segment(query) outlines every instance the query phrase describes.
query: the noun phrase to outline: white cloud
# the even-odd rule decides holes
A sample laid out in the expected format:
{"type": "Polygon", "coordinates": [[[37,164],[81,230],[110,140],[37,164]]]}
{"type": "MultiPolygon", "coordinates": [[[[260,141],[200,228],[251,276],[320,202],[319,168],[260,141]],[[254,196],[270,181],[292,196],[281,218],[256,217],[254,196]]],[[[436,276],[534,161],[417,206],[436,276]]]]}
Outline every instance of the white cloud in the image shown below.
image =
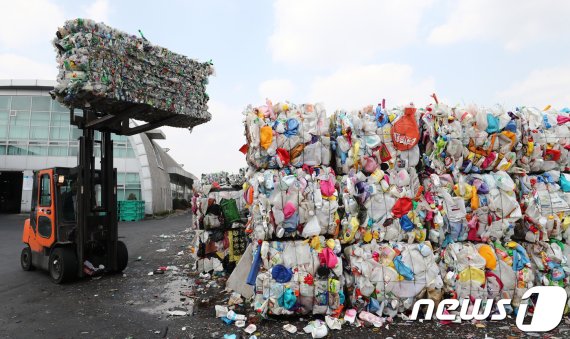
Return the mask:
{"type": "Polygon", "coordinates": [[[236,172],[242,167],[246,167],[245,156],[237,150],[245,143],[245,139],[241,113],[242,109],[231,108],[222,103],[210,100],[209,104],[212,120],[207,123],[195,127],[191,133],[186,129],[167,127],[161,128],[166,136],[166,140],[158,142],[165,148],[170,148],[169,154],[178,162],[184,164],[184,169],[199,177],[204,173],[221,171],[236,172]]]}
{"type": "Polygon", "coordinates": [[[415,40],[424,9],[431,5],[431,0],[390,1],[362,0],[345,1],[341,0],[277,0],[274,6],[275,27],[269,41],[269,47],[275,61],[313,66],[329,66],[366,61],[383,51],[395,49],[408,45],[415,40]]]}
{"type": "Polygon", "coordinates": [[[525,79],[512,85],[511,87],[497,94],[499,99],[512,106],[533,106],[541,108],[549,104],[556,108],[560,109],[566,107],[570,107],[570,67],[559,67],[546,69],[536,70],[527,75],[525,79]]]}
{"type": "Polygon", "coordinates": [[[295,92],[295,86],[290,80],[286,79],[273,79],[262,82],[259,87],[259,93],[262,100],[269,99],[275,102],[290,100],[295,92]]]}
{"type": "Polygon", "coordinates": [[[447,44],[472,40],[487,40],[496,41],[504,45],[506,50],[517,50],[530,43],[545,40],[557,41],[562,38],[568,43],[568,18],[570,14],[570,2],[553,0],[533,1],[504,0],[500,1],[488,0],[457,0],[454,4],[445,23],[432,29],[428,38],[428,42],[436,44],[447,44]]]}
{"type": "Polygon", "coordinates": [[[319,77],[313,83],[309,95],[309,101],[323,102],[328,110],[343,109],[358,109],[366,105],[379,103],[382,98],[386,98],[388,107],[407,104],[413,101],[418,107],[430,101],[430,96],[434,91],[434,82],[433,78],[418,79],[413,76],[413,70],[411,66],[403,64],[379,64],[351,67],[340,70],[327,77],[319,77]]]}
{"type": "Polygon", "coordinates": [[[0,21],[0,47],[11,49],[16,48],[36,45],[42,43],[47,46],[49,42],[54,36],[58,26],[62,24],[64,20],[64,14],[62,9],[57,5],[47,0],[29,0],[25,1],[3,1],[1,7],[2,18],[0,21]]]}
{"type": "Polygon", "coordinates": [[[97,22],[108,22],[109,12],[110,9],[108,0],[97,0],[85,8],[86,17],[93,20],[97,22]]]}
{"type": "Polygon", "coordinates": [[[57,75],[57,66],[54,59],[53,64],[39,62],[26,57],[13,54],[0,54],[0,79],[55,79],[57,75]]]}

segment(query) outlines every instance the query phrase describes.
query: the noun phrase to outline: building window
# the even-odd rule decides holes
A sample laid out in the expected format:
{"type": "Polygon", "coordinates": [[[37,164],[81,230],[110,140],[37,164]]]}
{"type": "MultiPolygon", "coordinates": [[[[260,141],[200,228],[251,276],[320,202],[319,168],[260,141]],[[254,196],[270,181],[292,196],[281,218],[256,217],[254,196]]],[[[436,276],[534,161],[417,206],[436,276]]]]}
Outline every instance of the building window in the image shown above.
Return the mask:
{"type": "Polygon", "coordinates": [[[11,110],[23,110],[30,111],[31,105],[31,96],[12,96],[11,106],[11,110]]]}
{"type": "Polygon", "coordinates": [[[137,200],[141,200],[141,185],[140,180],[139,173],[117,173],[117,201],[127,200],[133,197],[137,200]]]}
{"type": "Polygon", "coordinates": [[[38,145],[30,143],[28,150],[28,155],[39,156],[47,156],[48,154],[48,146],[46,145],[38,145]]]}
{"type": "Polygon", "coordinates": [[[10,110],[11,104],[11,96],[0,96],[0,110],[10,110]]]}
{"type": "Polygon", "coordinates": [[[9,155],[13,155],[20,156],[27,155],[27,145],[9,145],[8,148],[7,154],[9,155]]]}
{"type": "Polygon", "coordinates": [[[32,98],[32,111],[37,112],[37,111],[44,112],[48,112],[50,111],[51,103],[51,98],[47,96],[35,96],[33,97],[32,98]]]}

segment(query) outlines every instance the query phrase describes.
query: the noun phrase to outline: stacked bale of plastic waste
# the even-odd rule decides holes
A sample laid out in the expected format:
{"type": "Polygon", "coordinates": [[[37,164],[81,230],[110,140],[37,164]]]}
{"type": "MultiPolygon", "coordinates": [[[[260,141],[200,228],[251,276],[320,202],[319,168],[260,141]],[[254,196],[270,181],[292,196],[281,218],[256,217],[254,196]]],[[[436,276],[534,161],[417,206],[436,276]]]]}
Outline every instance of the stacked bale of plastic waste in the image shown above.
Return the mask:
{"type": "Polygon", "coordinates": [[[58,54],[57,59],[59,69],[58,82],[53,92],[54,98],[68,106],[92,110],[113,114],[122,114],[129,113],[128,117],[149,122],[162,121],[167,125],[178,127],[192,127],[210,120],[211,116],[208,112],[206,88],[208,77],[213,73],[212,62],[199,62],[152,44],[141,34],[140,38],[87,19],[67,20],[63,27],[59,28],[53,43],[58,54]]]}
{"type": "Polygon", "coordinates": [[[446,173],[456,169],[464,173],[478,173],[486,171],[506,171],[510,173],[541,172],[552,170],[568,171],[570,163],[568,153],[570,146],[570,117],[567,110],[557,111],[551,108],[541,111],[535,108],[524,107],[511,111],[506,111],[500,105],[489,109],[472,105],[465,107],[451,107],[439,103],[427,107],[421,119],[423,132],[422,141],[424,154],[423,159],[424,165],[439,173],[446,173]]]}
{"type": "Polygon", "coordinates": [[[394,317],[396,314],[411,310],[418,297],[439,300],[443,284],[430,242],[411,244],[398,242],[388,243],[378,243],[374,240],[369,243],[362,242],[345,247],[344,253],[350,269],[345,273],[351,306],[358,311],[362,311],[394,317]]]}
{"type": "Polygon", "coordinates": [[[245,232],[245,224],[247,219],[245,211],[245,204],[242,191],[240,186],[230,186],[225,180],[227,175],[208,174],[203,176],[203,181],[194,185],[192,201],[193,225],[195,230],[194,246],[195,250],[193,253],[196,260],[197,269],[201,272],[218,271],[231,272],[247,247],[247,238],[245,232]],[[221,181],[224,185],[220,185],[217,181],[221,181]]]}
{"type": "Polygon", "coordinates": [[[324,107],[320,104],[306,104],[298,105],[290,103],[279,103],[274,106],[269,100],[266,105],[256,107],[248,106],[243,113],[245,117],[245,132],[247,143],[241,149],[246,155],[246,160],[251,167],[257,169],[276,169],[291,166],[297,167],[308,166],[328,166],[331,158],[329,128],[324,107]]]}
{"type": "Polygon", "coordinates": [[[525,291],[534,285],[535,277],[525,250],[521,244],[511,241],[503,244],[499,241],[487,243],[459,242],[450,243],[442,250],[440,266],[442,270],[441,274],[444,282],[444,292],[451,297],[461,300],[467,300],[471,298],[482,299],[483,308],[487,307],[487,300],[512,299],[511,306],[506,307],[509,314],[520,305],[521,298],[525,291]]]}
{"type": "MultiPolygon", "coordinates": [[[[381,317],[409,311],[418,298],[431,298],[437,302],[445,295],[473,304],[473,299],[513,299],[508,312],[516,312],[524,292],[535,285],[557,285],[569,289],[568,242],[570,235],[570,177],[568,173],[568,132],[570,112],[524,108],[509,112],[501,108],[451,107],[437,103],[417,111],[412,105],[393,109],[368,106],[357,112],[337,111],[330,119],[330,140],[331,157],[320,157],[327,162],[314,161],[316,157],[308,157],[310,164],[299,160],[300,154],[282,146],[288,142],[282,134],[306,128],[286,121],[296,115],[288,111],[289,107],[305,107],[279,104],[246,109],[246,132],[250,145],[241,149],[247,154],[249,166],[244,195],[251,212],[247,230],[255,241],[254,264],[248,281],[256,286],[255,308],[260,311],[276,314],[306,313],[312,310],[308,301],[284,309],[284,301],[269,295],[302,295],[298,277],[290,284],[278,282],[281,266],[274,275],[272,262],[263,263],[270,248],[280,256],[283,248],[292,241],[300,250],[291,252],[312,257],[319,256],[320,248],[328,247],[335,257],[346,262],[344,277],[328,276],[345,287],[347,313],[345,319],[357,317],[378,327],[386,320],[381,317]]],[[[310,126],[324,126],[324,110],[313,109],[318,118],[308,118],[310,126]]],[[[291,263],[286,269],[314,278],[313,270],[291,263]]],[[[310,140],[315,143],[329,136],[313,127],[310,140]]],[[[337,314],[334,303],[325,313],[337,314]]]]}
{"type": "Polygon", "coordinates": [[[335,239],[338,233],[340,222],[337,214],[338,202],[335,171],[329,166],[331,159],[329,128],[325,110],[320,104],[306,104],[278,103],[274,105],[269,101],[261,107],[248,106],[244,112],[245,133],[248,143],[240,150],[245,153],[249,167],[244,186],[244,197],[251,213],[246,230],[253,241],[253,260],[247,281],[249,285],[255,286],[254,307],[259,313],[277,315],[300,314],[334,314],[344,304],[341,250],[339,241],[335,239]]]}
{"type": "Polygon", "coordinates": [[[335,157],[336,170],[342,175],[339,181],[343,208],[341,242],[345,244],[361,241],[369,242],[373,239],[380,241],[422,241],[426,239],[426,231],[423,227],[423,222],[431,205],[426,203],[415,167],[419,161],[419,146],[418,112],[412,105],[388,110],[381,103],[374,110],[372,106],[366,106],[362,110],[349,113],[342,111],[336,111],[332,118],[331,128],[333,137],[332,146],[335,157]]]}
{"type": "Polygon", "coordinates": [[[339,239],[344,246],[344,254],[347,261],[346,279],[347,291],[347,314],[354,312],[363,321],[379,326],[386,321],[385,316],[394,316],[398,313],[410,311],[417,299],[430,298],[438,302],[441,297],[442,282],[431,243],[427,241],[428,231],[427,223],[433,220],[434,212],[438,210],[430,192],[426,191],[416,170],[420,157],[419,145],[420,137],[418,123],[421,113],[412,105],[386,110],[384,103],[375,107],[367,106],[356,112],[337,111],[331,119],[332,143],[336,170],[342,174],[338,179],[340,200],[339,215],[342,227],[339,239]]]}
{"type": "Polygon", "coordinates": [[[372,105],[367,106],[360,110],[351,112],[338,111],[331,117],[332,133],[332,149],[335,156],[337,174],[348,174],[351,169],[371,174],[378,168],[383,170],[409,168],[415,167],[418,163],[420,154],[418,145],[419,139],[418,121],[420,113],[413,106],[399,107],[392,109],[386,109],[384,104],[378,104],[374,109],[372,105]]]}
{"type": "Polygon", "coordinates": [[[542,110],[536,108],[524,107],[516,111],[516,116],[520,119],[522,145],[521,149],[517,152],[516,163],[519,167],[530,173],[541,172],[546,172],[551,170],[555,170],[567,172],[570,171],[570,159],[569,155],[570,145],[570,109],[566,108],[559,111],[549,106],[542,110]]]}
{"type": "Polygon", "coordinates": [[[453,108],[437,103],[427,107],[422,117],[422,139],[424,186],[435,188],[433,195],[442,200],[441,220],[443,226],[440,231],[430,231],[430,239],[438,238],[442,248],[440,267],[445,286],[444,291],[461,300],[472,298],[511,299],[513,308],[519,307],[521,295],[535,284],[556,284],[566,287],[568,282],[565,271],[566,259],[563,253],[565,233],[564,222],[569,225],[570,219],[566,219],[568,204],[560,185],[566,177],[558,171],[568,168],[567,148],[568,114],[550,109],[542,111],[531,108],[523,108],[508,112],[498,106],[489,109],[472,106],[453,108]],[[527,175],[531,171],[542,171],[536,175],[527,175]]]}
{"type": "Polygon", "coordinates": [[[260,241],[254,249],[254,259],[248,279],[248,284],[255,285],[255,292],[253,306],[256,311],[262,314],[282,315],[299,314],[339,314],[344,305],[343,278],[342,272],[343,268],[342,261],[339,255],[341,250],[339,241],[331,238],[327,240],[322,236],[313,238],[310,242],[301,240],[279,241],[260,241]]]}
{"type": "Polygon", "coordinates": [[[267,240],[296,237],[309,238],[318,235],[336,236],[339,228],[339,221],[337,213],[338,205],[338,195],[335,186],[335,175],[330,167],[316,167],[308,169],[289,167],[278,170],[269,169],[252,172],[245,186],[245,193],[246,201],[249,206],[251,216],[246,231],[251,234],[253,239],[267,240]]]}

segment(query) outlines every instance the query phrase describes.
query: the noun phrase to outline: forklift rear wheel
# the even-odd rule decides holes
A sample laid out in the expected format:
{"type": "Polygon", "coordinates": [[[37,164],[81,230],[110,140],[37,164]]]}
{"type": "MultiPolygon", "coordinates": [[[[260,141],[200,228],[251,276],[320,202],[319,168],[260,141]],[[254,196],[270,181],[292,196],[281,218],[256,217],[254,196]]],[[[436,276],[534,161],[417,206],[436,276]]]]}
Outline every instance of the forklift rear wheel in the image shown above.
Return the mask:
{"type": "Polygon", "coordinates": [[[70,281],[77,276],[77,271],[78,265],[76,255],[72,248],[61,247],[53,250],[50,256],[49,263],[49,271],[52,281],[58,284],[70,281]]]}
{"type": "Polygon", "coordinates": [[[21,254],[21,266],[24,271],[29,271],[34,269],[34,267],[32,263],[32,255],[31,250],[29,246],[23,248],[21,254]]]}
{"type": "Polygon", "coordinates": [[[127,267],[128,261],[128,251],[126,245],[121,241],[117,241],[117,272],[121,272],[127,267]]]}

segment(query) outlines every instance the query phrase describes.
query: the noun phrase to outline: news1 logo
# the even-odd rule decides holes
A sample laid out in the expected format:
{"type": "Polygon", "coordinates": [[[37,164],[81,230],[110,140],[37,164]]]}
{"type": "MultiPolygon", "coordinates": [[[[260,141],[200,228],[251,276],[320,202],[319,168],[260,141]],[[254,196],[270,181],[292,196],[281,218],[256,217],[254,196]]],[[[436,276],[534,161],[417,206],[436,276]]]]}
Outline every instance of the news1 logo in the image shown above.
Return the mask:
{"type": "MultiPolygon", "coordinates": [[[[526,291],[521,299],[528,300],[532,295],[537,295],[534,304],[534,311],[530,323],[525,324],[525,319],[527,315],[528,304],[520,304],[516,318],[516,324],[519,329],[526,332],[546,332],[551,330],[558,326],[562,319],[568,296],[564,288],[556,286],[536,286],[526,291]]],[[[488,298],[484,310],[481,312],[482,299],[475,299],[473,305],[472,312],[468,313],[470,303],[469,299],[464,299],[461,305],[459,316],[462,320],[483,320],[488,318],[491,313],[494,300],[488,298]]],[[[439,320],[445,320],[452,321],[456,320],[456,314],[444,314],[445,310],[454,311],[458,309],[460,305],[459,299],[445,299],[440,302],[436,311],[436,318],[439,320]]],[[[427,306],[424,319],[428,320],[432,320],[435,307],[434,301],[430,299],[423,299],[417,301],[414,305],[410,319],[417,320],[420,307],[423,305],[427,306]]],[[[505,305],[511,304],[511,299],[502,299],[497,302],[497,306],[498,314],[491,315],[491,320],[504,320],[507,316],[505,305]]]]}

